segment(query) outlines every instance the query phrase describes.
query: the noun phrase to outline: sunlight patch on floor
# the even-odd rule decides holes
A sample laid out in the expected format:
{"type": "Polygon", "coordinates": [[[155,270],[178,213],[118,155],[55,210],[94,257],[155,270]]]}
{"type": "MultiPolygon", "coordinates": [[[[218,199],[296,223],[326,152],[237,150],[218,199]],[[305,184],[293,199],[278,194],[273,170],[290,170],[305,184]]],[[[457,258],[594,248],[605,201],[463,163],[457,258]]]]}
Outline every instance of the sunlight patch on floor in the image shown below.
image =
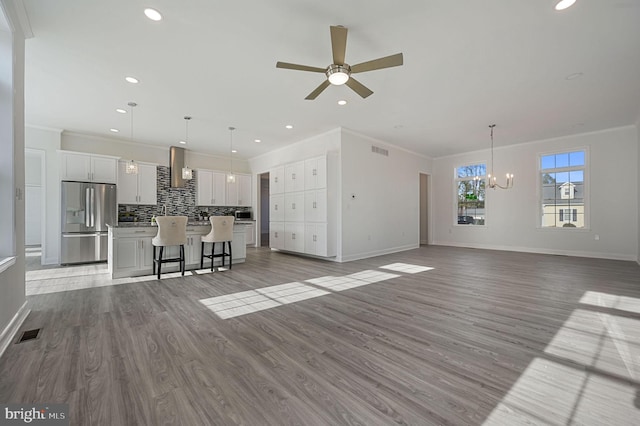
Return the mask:
{"type": "Polygon", "coordinates": [[[640,314],[640,299],[636,298],[599,292],[587,291],[580,300],[580,303],[585,304],[621,310],[640,314]]]}
{"type": "Polygon", "coordinates": [[[382,269],[386,269],[398,272],[413,274],[430,270],[434,269],[433,267],[429,267],[417,265],[402,263],[395,263],[379,267],[382,269]]]}

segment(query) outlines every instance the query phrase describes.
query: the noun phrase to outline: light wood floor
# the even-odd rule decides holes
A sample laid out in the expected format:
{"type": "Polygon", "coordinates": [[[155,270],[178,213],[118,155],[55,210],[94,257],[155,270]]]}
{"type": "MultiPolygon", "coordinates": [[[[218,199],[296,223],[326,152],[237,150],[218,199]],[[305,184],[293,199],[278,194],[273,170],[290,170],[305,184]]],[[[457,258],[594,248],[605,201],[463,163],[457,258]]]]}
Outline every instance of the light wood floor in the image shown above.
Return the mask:
{"type": "Polygon", "coordinates": [[[320,261],[259,249],[248,249],[247,262],[225,272],[29,296],[32,311],[21,330],[42,327],[39,339],[10,346],[0,360],[0,402],[70,403],[71,425],[285,425],[384,425],[549,424],[638,425],[640,417],[640,268],[637,263],[443,247],[423,247],[412,251],[342,264],[320,261]],[[267,294],[274,307],[223,319],[214,312],[219,297],[240,292],[249,303],[267,294]],[[275,292],[278,285],[296,282],[317,297],[290,303],[293,299],[275,292]],[[420,271],[382,268],[394,262],[433,268],[420,271]]]}

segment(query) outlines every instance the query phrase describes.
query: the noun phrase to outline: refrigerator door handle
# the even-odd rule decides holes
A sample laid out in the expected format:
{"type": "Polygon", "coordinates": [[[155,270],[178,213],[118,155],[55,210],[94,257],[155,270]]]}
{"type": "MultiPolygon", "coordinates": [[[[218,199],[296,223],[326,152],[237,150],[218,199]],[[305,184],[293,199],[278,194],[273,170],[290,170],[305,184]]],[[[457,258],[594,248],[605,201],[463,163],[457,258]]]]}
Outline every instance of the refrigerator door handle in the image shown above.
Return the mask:
{"type": "Polygon", "coordinates": [[[85,218],[85,226],[90,227],[91,225],[91,203],[90,188],[86,188],[85,191],[85,204],[84,208],[85,218]]]}
{"type": "Polygon", "coordinates": [[[91,205],[90,203],[91,209],[91,221],[90,225],[91,227],[95,227],[95,208],[94,210],[95,204],[95,190],[94,188],[90,188],[90,195],[91,193],[90,199],[91,205]]]}

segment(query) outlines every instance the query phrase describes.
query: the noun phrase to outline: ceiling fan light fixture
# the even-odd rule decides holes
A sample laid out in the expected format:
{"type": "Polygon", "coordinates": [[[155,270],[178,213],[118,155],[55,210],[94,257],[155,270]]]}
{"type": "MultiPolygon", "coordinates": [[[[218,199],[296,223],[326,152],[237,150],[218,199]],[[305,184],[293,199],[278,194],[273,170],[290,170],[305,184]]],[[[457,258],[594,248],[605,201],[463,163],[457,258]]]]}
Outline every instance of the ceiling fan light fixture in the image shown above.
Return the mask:
{"type": "Polygon", "coordinates": [[[326,73],[328,78],[329,82],[334,85],[343,85],[349,80],[350,72],[348,65],[336,65],[334,64],[329,66],[326,73]]]}

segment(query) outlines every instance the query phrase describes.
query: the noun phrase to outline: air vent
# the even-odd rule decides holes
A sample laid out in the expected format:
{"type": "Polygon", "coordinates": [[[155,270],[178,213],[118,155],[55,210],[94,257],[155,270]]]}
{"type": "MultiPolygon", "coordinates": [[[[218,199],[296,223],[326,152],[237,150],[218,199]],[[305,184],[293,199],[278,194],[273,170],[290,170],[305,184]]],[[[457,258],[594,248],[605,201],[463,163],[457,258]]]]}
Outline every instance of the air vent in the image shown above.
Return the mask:
{"type": "Polygon", "coordinates": [[[35,330],[31,330],[25,331],[23,332],[20,338],[16,343],[21,343],[26,341],[33,340],[37,338],[41,329],[33,329],[35,330]]]}
{"type": "Polygon", "coordinates": [[[373,153],[376,153],[384,156],[388,156],[389,154],[388,150],[376,146],[372,146],[371,149],[373,153]]]}

